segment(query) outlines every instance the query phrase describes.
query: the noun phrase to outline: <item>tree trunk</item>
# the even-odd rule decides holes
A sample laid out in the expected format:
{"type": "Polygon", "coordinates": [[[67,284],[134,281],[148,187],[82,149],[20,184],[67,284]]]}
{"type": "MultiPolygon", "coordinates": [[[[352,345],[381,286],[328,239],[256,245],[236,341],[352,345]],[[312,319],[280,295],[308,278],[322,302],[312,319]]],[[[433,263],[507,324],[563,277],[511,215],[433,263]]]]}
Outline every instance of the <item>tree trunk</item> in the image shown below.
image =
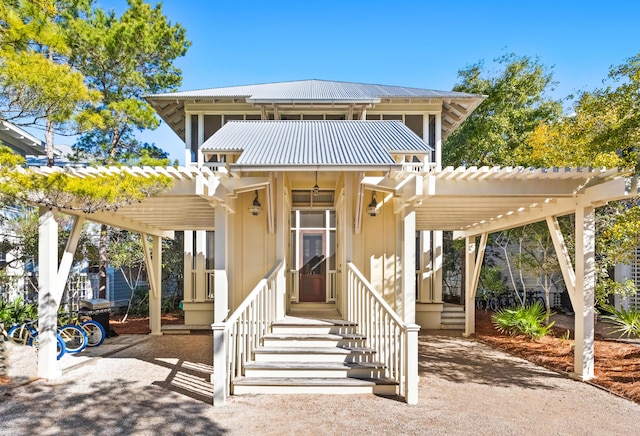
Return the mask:
{"type": "Polygon", "coordinates": [[[108,229],[107,225],[103,224],[101,226],[99,244],[99,298],[103,299],[107,299],[107,275],[106,271],[107,263],[107,243],[108,229]]]}
{"type": "Polygon", "coordinates": [[[5,340],[6,339],[5,334],[4,325],[0,322],[0,377],[8,376],[8,351],[5,340]]]}
{"type": "Polygon", "coordinates": [[[47,160],[47,166],[51,168],[54,164],[54,133],[53,122],[47,119],[46,123],[45,144],[45,148],[47,160]]]}

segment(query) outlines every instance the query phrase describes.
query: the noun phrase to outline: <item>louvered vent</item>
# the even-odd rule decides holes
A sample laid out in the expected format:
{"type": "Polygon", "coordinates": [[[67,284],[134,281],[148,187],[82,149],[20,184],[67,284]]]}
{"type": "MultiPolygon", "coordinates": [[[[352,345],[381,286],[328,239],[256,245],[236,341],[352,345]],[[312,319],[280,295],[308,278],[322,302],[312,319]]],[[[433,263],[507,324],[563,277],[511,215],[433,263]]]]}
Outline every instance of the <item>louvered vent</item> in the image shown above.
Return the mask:
{"type": "Polygon", "coordinates": [[[333,207],[335,191],[331,190],[319,190],[318,195],[314,195],[312,190],[292,190],[292,207],[333,207]]]}

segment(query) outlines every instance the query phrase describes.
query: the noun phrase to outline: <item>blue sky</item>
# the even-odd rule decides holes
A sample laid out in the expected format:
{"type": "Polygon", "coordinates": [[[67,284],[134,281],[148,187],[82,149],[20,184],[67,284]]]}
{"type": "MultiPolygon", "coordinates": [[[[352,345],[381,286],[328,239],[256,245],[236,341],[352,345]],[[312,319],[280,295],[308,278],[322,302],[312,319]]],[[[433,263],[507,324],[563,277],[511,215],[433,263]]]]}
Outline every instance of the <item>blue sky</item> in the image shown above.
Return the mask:
{"type": "MultiPolygon", "coordinates": [[[[484,59],[489,66],[493,59],[510,52],[520,55],[538,56],[541,62],[553,68],[555,80],[559,82],[553,97],[560,98],[579,90],[590,90],[601,85],[609,68],[640,52],[640,33],[638,29],[640,2],[629,0],[604,3],[589,0],[575,1],[465,1],[449,2],[426,0],[419,1],[301,0],[240,1],[202,0],[164,0],[163,8],[170,21],[183,24],[192,43],[186,56],[176,62],[183,72],[182,90],[304,79],[336,80],[450,90],[456,82],[458,70],[484,59]]],[[[169,128],[163,125],[157,131],[140,133],[139,138],[153,143],[169,152],[173,159],[182,159],[184,145],[169,128]]],[[[126,0],[98,0],[102,7],[122,11],[126,0]]]]}

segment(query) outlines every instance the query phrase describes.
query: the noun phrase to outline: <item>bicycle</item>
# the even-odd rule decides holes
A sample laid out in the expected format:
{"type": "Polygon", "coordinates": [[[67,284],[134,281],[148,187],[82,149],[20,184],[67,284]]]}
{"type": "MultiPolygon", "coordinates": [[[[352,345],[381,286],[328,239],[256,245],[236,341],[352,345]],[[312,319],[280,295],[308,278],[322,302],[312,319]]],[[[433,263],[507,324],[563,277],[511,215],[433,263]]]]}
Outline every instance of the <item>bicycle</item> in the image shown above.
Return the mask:
{"type": "MultiPolygon", "coordinates": [[[[36,321],[30,321],[26,323],[15,325],[8,330],[7,335],[10,341],[18,345],[28,345],[33,347],[38,352],[38,329],[35,327],[36,321]]],[[[58,360],[67,352],[66,343],[58,332],[56,332],[57,360],[58,360]]]]}
{"type": "Polygon", "coordinates": [[[80,327],[85,333],[87,337],[87,347],[95,347],[101,345],[104,341],[106,337],[106,333],[104,327],[99,323],[93,320],[87,320],[80,322],[77,312],[70,312],[68,319],[63,318],[65,325],[74,325],[80,327]]]}

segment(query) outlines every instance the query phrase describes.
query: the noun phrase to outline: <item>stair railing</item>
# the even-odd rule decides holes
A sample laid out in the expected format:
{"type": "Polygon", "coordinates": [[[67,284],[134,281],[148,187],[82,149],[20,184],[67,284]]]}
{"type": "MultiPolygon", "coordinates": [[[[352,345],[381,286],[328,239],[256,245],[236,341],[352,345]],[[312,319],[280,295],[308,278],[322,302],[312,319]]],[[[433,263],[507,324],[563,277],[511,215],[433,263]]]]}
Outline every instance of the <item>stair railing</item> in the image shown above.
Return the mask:
{"type": "Polygon", "coordinates": [[[347,265],[348,276],[347,281],[347,313],[349,321],[358,322],[360,333],[366,337],[368,346],[376,351],[376,359],[385,365],[386,369],[385,376],[399,383],[399,395],[405,397],[405,401],[410,404],[417,404],[418,374],[418,334],[420,327],[414,324],[406,325],[399,316],[380,295],[360,272],[351,261],[347,265]]]}
{"type": "Polygon", "coordinates": [[[244,375],[244,365],[253,360],[253,350],[260,345],[263,337],[268,333],[272,323],[279,319],[284,317],[284,310],[286,302],[285,277],[285,265],[283,261],[279,261],[258,283],[236,310],[227,319],[225,323],[212,324],[214,348],[214,372],[212,379],[214,386],[214,405],[223,405],[231,392],[232,379],[244,375]]]}

